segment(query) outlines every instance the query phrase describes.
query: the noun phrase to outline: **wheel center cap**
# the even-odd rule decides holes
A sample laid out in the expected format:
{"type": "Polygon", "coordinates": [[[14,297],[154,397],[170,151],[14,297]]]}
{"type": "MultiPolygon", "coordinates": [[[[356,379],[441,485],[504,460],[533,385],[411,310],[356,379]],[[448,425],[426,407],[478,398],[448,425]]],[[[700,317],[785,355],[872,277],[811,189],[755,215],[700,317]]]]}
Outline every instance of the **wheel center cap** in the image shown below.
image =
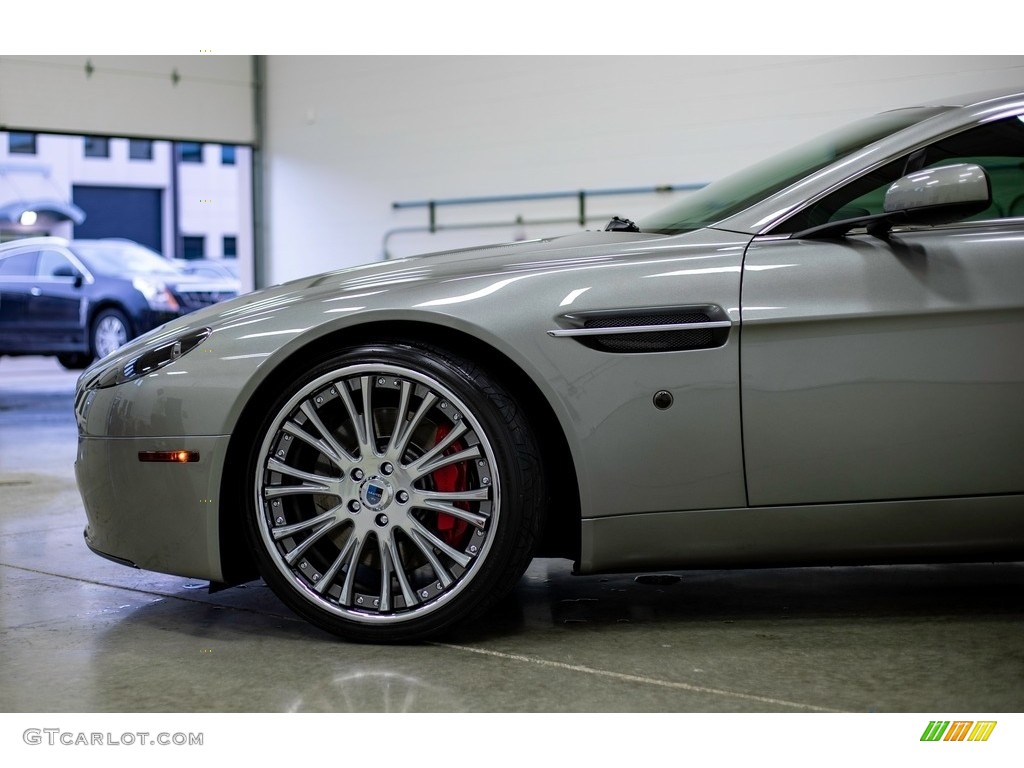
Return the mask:
{"type": "Polygon", "coordinates": [[[380,511],[389,505],[394,495],[393,487],[389,481],[379,476],[374,475],[366,479],[360,487],[360,499],[363,505],[374,511],[380,511]]]}

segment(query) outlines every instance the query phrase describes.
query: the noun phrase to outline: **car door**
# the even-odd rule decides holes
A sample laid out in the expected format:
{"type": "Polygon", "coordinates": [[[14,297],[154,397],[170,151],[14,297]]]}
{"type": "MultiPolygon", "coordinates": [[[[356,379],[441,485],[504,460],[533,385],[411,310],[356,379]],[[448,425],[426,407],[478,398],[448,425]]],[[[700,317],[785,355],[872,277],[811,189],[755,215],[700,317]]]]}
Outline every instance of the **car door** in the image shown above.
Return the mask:
{"type": "Polygon", "coordinates": [[[23,249],[15,248],[0,257],[0,353],[7,353],[31,351],[38,340],[26,320],[27,302],[35,277],[37,253],[34,249],[23,249]]]}
{"type": "Polygon", "coordinates": [[[42,344],[50,351],[84,350],[86,335],[87,304],[84,288],[85,275],[65,254],[56,249],[40,249],[35,278],[26,297],[26,321],[39,336],[42,344]]]}
{"type": "Polygon", "coordinates": [[[967,130],[891,162],[817,202],[771,233],[754,239],[745,256],[742,292],[742,413],[749,502],[754,506],[969,496],[1024,492],[1024,231],[1024,123],[1016,116],[967,130]],[[886,240],[856,230],[844,238],[816,239],[791,236],[811,224],[879,211],[886,186],[906,170],[970,161],[987,168],[994,198],[989,209],[967,221],[943,226],[896,228],[886,240]]]}

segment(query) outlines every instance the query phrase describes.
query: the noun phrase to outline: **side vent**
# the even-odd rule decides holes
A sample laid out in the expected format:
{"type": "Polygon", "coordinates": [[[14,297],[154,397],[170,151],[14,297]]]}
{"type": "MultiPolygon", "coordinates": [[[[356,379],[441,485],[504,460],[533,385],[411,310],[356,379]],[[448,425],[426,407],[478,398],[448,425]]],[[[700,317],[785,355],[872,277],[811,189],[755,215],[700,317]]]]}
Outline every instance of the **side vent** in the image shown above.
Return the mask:
{"type": "Polygon", "coordinates": [[[723,309],[713,305],[656,309],[650,308],[567,315],[558,319],[568,327],[548,331],[549,335],[557,337],[570,337],[589,348],[612,353],[645,353],[686,351],[715,348],[725,345],[732,324],[723,309]]]}

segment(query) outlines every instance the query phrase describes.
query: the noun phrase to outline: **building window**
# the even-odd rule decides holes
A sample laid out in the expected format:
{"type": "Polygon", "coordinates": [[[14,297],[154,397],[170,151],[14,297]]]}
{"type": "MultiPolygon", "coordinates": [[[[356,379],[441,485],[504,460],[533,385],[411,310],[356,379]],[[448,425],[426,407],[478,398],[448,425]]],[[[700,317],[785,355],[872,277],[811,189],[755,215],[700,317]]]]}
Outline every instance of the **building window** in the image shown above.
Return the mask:
{"type": "Polygon", "coordinates": [[[8,150],[10,154],[22,154],[35,155],[37,151],[36,146],[36,142],[37,134],[25,132],[10,132],[8,135],[8,150]]]}
{"type": "Polygon", "coordinates": [[[109,139],[105,137],[84,136],[84,157],[109,158],[109,139]]]}
{"type": "Polygon", "coordinates": [[[221,165],[236,165],[236,147],[233,145],[221,145],[221,165]]]}
{"type": "Polygon", "coordinates": [[[237,258],[237,236],[223,236],[223,258],[237,258]]]}
{"type": "Polygon", "coordinates": [[[129,159],[134,160],[153,160],[153,141],[149,140],[133,139],[129,139],[129,159]]]}
{"type": "Polygon", "coordinates": [[[179,152],[179,159],[181,162],[196,163],[202,163],[203,159],[203,144],[196,142],[182,142],[178,144],[179,152]]]}
{"type": "Polygon", "coordinates": [[[194,259],[201,259],[205,258],[205,236],[183,236],[183,258],[191,260],[194,259]]]}

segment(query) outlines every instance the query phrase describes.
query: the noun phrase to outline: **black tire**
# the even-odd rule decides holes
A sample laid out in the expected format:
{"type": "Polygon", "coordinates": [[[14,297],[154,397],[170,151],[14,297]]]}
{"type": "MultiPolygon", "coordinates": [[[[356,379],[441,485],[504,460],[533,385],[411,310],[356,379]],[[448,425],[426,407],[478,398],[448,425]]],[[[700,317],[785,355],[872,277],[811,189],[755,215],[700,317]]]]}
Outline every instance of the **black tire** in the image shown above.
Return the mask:
{"type": "Polygon", "coordinates": [[[433,347],[388,343],[354,348],[314,363],[274,402],[258,432],[248,465],[246,532],[263,579],[292,610],[315,625],[348,640],[383,643],[420,641],[481,614],[514,587],[531,560],[544,514],[544,483],[537,445],[526,416],[510,394],[473,363],[433,347]]]}
{"type": "Polygon", "coordinates": [[[84,370],[92,361],[94,356],[84,353],[63,353],[57,355],[57,359],[61,366],[68,370],[84,370]]]}
{"type": "Polygon", "coordinates": [[[104,308],[94,317],[90,331],[90,347],[95,358],[99,359],[109,355],[132,338],[131,328],[127,318],[123,312],[114,308],[104,308]]]}

